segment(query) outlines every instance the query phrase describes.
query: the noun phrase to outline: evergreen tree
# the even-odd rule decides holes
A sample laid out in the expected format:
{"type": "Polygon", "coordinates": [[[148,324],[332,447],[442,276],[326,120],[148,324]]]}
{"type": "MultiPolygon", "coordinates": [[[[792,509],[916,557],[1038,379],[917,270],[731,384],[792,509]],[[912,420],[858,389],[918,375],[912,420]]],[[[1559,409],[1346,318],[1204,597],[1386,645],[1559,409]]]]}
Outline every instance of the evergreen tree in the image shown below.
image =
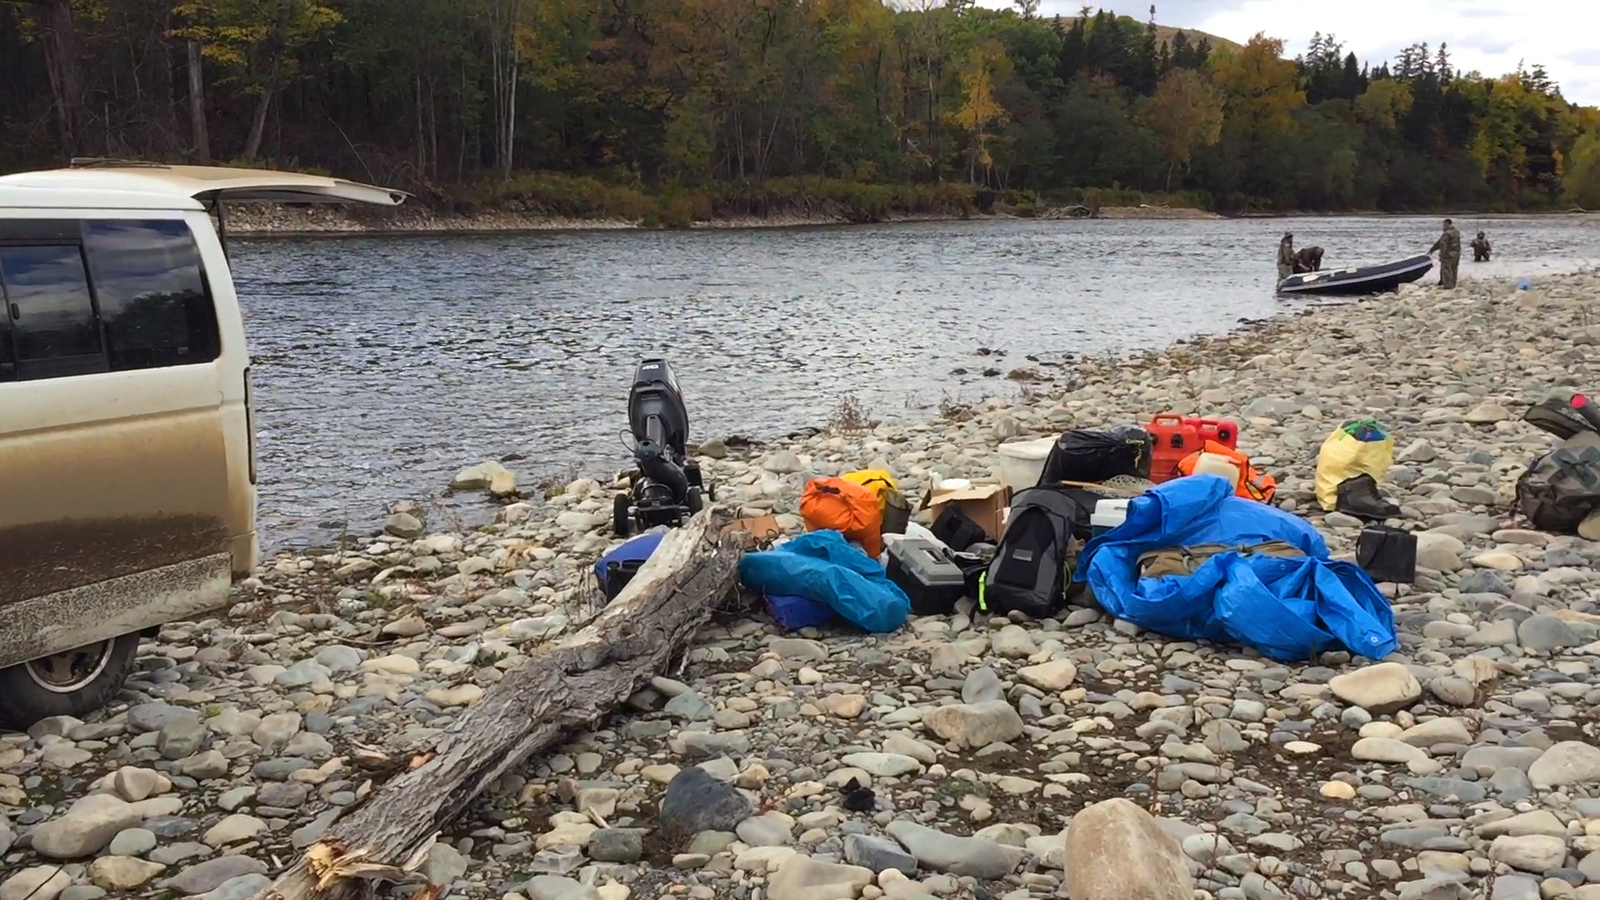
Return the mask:
{"type": "Polygon", "coordinates": [[[1535,64],[1532,69],[1524,79],[1524,82],[1530,90],[1549,96],[1555,96],[1558,92],[1556,85],[1548,75],[1543,64],[1535,64]]]}
{"type": "Polygon", "coordinates": [[[1126,86],[1144,97],[1153,94],[1160,74],[1160,66],[1155,15],[1155,5],[1149,7],[1149,17],[1134,55],[1131,83],[1126,86]]]}
{"type": "Polygon", "coordinates": [[[1063,36],[1061,50],[1058,58],[1057,77],[1063,85],[1071,83],[1084,68],[1087,61],[1086,29],[1090,11],[1088,6],[1084,6],[1063,36]]]}
{"type": "Polygon", "coordinates": [[[1184,31],[1178,30],[1174,35],[1171,41],[1171,66],[1178,68],[1198,68],[1193,59],[1194,52],[1187,35],[1184,31]]]}
{"type": "Polygon", "coordinates": [[[1343,99],[1354,100],[1366,91],[1369,81],[1365,67],[1361,67],[1353,51],[1347,55],[1344,61],[1338,96],[1343,99]]]}

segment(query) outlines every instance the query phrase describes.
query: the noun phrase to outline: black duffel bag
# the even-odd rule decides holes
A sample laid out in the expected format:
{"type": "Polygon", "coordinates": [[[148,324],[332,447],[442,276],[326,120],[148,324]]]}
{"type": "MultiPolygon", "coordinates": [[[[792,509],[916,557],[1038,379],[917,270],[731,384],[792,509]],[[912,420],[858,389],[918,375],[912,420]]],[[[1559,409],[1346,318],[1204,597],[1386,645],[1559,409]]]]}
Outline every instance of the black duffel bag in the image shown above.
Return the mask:
{"type": "Polygon", "coordinates": [[[1151,471],[1152,440],[1150,434],[1142,428],[1132,425],[1123,425],[1107,430],[1070,430],[1061,435],[1047,456],[1038,486],[1056,485],[1063,481],[1097,484],[1118,476],[1130,476],[1147,479],[1151,471]]]}

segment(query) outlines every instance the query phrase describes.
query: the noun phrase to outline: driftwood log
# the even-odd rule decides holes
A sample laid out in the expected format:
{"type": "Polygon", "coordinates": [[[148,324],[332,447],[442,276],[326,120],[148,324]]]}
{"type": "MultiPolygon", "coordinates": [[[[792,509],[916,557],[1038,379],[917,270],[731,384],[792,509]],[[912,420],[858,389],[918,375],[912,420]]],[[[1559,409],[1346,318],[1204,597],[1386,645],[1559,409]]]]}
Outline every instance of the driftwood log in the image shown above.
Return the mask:
{"type": "Polygon", "coordinates": [[[708,508],[668,535],[625,588],[589,625],[564,639],[535,651],[526,663],[506,675],[448,727],[430,748],[419,750],[399,766],[403,770],[330,827],[325,835],[254,900],[347,900],[370,892],[378,882],[412,882],[437,836],[477,796],[518,763],[572,731],[589,727],[670,663],[709,616],[713,606],[735,586],[739,548],[737,537],[720,533],[725,519],[708,508]]]}

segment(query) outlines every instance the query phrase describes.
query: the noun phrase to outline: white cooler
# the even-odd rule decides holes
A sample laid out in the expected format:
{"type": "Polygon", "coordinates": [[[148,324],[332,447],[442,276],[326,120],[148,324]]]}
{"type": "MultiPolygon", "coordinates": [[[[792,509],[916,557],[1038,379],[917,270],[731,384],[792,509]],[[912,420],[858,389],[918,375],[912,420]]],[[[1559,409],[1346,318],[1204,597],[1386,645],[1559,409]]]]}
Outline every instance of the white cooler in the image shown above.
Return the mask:
{"type": "Polygon", "coordinates": [[[1099,500],[1091,517],[1091,527],[1093,535],[1097,536],[1118,526],[1125,522],[1129,503],[1128,499],[1113,499],[1109,498],[1099,500]]]}
{"type": "Polygon", "coordinates": [[[1015,491],[1036,486],[1042,474],[1046,458],[1056,442],[1056,438],[1044,438],[1033,440],[1001,444],[998,449],[998,477],[1002,484],[1015,491]]]}

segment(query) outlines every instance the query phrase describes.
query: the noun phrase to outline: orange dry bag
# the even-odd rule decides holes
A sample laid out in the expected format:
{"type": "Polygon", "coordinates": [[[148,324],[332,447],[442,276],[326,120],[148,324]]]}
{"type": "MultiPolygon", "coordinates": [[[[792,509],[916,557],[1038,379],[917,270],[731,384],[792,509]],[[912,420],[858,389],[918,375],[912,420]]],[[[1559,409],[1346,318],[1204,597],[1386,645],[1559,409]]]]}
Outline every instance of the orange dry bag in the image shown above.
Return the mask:
{"type": "Polygon", "coordinates": [[[835,530],[841,532],[846,538],[859,544],[868,555],[876,560],[881,551],[881,513],[878,495],[873,490],[855,482],[841,478],[817,478],[805,485],[800,504],[801,516],[808,530],[835,530]]]}
{"type": "Polygon", "coordinates": [[[1275,495],[1276,481],[1274,477],[1262,472],[1251,465],[1248,456],[1221,442],[1207,440],[1201,449],[1183,458],[1176,466],[1182,476],[1192,475],[1198,461],[1203,453],[1215,454],[1229,458],[1239,470],[1240,475],[1235,493],[1240,497],[1270,503],[1275,495]]]}

